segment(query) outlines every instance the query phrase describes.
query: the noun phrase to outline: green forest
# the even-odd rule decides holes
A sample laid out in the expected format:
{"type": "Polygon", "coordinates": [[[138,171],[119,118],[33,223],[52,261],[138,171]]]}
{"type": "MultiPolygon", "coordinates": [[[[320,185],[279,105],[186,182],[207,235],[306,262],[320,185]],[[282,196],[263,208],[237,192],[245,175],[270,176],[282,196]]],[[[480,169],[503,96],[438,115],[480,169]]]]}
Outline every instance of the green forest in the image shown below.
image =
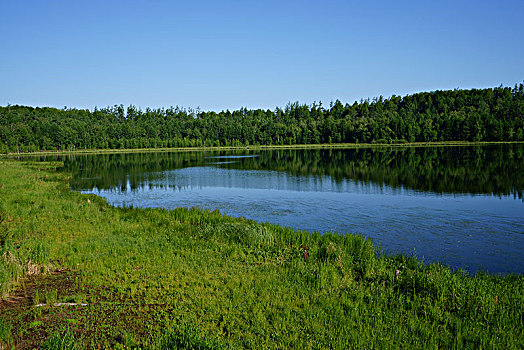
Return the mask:
{"type": "Polygon", "coordinates": [[[92,110],[69,108],[33,107],[10,105],[0,108],[0,153],[57,150],[188,147],[352,143],[388,143],[466,141],[474,142],[495,141],[524,141],[524,83],[511,88],[501,86],[496,88],[423,92],[405,96],[380,97],[344,105],[339,99],[326,107],[319,103],[308,104],[290,103],[282,109],[268,110],[243,108],[233,111],[228,110],[219,112],[177,107],[142,110],[132,105],[127,107],[120,105],[92,110]]]}

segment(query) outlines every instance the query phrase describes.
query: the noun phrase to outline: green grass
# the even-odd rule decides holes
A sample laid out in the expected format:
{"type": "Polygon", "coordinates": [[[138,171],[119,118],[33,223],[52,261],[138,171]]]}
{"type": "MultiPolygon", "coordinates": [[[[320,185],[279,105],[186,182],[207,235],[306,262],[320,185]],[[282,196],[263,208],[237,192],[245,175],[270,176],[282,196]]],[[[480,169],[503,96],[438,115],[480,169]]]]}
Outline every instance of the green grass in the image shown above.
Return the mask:
{"type": "Polygon", "coordinates": [[[479,273],[472,276],[460,271],[454,272],[438,264],[425,265],[411,256],[385,257],[376,252],[371,241],[361,236],[309,233],[225,216],[196,208],[168,210],[111,207],[101,198],[69,191],[68,175],[51,171],[60,164],[25,163],[0,159],[0,288],[5,298],[23,287],[32,302],[14,309],[7,307],[0,308],[0,339],[6,344],[29,344],[51,348],[190,348],[194,349],[239,348],[507,348],[524,348],[524,279],[523,275],[495,276],[479,273]],[[87,306],[53,307],[54,302],[87,302],[87,306]],[[36,302],[49,304],[37,309],[36,302]],[[310,258],[303,258],[307,248],[310,258]],[[57,269],[64,272],[53,276],[57,269]],[[395,280],[396,269],[401,272],[395,280]]]}
{"type": "Polygon", "coordinates": [[[251,150],[294,149],[318,149],[341,148],[348,149],[348,148],[393,147],[423,147],[446,146],[461,146],[505,144],[520,144],[524,141],[485,141],[481,142],[461,141],[437,141],[435,142],[414,142],[392,143],[343,143],[321,144],[305,144],[283,145],[260,145],[238,146],[186,147],[156,148],[117,149],[83,149],[50,151],[20,152],[13,152],[3,155],[4,157],[13,156],[17,157],[23,155],[40,155],[75,154],[90,154],[113,153],[141,153],[195,151],[220,151],[251,150]]]}

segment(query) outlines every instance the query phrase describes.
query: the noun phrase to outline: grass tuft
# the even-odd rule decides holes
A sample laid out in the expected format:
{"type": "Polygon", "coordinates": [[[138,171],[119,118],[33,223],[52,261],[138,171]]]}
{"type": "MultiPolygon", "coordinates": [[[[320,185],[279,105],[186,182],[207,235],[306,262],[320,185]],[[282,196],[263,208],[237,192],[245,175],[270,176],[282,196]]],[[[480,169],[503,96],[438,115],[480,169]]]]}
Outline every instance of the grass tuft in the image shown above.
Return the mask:
{"type": "Polygon", "coordinates": [[[80,349],[76,341],[74,336],[71,332],[67,331],[68,332],[62,333],[57,332],[51,335],[46,341],[43,345],[43,349],[50,350],[75,350],[80,349]]]}

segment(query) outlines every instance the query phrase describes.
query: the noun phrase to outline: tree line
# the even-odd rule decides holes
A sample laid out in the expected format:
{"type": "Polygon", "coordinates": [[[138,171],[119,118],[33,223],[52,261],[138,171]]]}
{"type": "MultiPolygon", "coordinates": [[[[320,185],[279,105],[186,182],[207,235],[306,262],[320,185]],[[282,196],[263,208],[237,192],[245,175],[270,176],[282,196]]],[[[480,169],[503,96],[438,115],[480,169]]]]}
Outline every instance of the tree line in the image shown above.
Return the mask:
{"type": "Polygon", "coordinates": [[[316,102],[311,105],[291,103],[284,107],[271,110],[241,108],[240,110],[215,112],[174,107],[142,110],[132,105],[126,107],[119,105],[92,110],[71,108],[31,107],[14,105],[0,106],[0,153],[48,150],[103,149],[218,146],[279,145],[337,143],[389,143],[455,141],[524,141],[524,84],[516,85],[512,88],[500,86],[496,88],[423,92],[401,97],[394,95],[388,98],[380,97],[344,105],[339,100],[330,103],[328,107],[316,102]]]}

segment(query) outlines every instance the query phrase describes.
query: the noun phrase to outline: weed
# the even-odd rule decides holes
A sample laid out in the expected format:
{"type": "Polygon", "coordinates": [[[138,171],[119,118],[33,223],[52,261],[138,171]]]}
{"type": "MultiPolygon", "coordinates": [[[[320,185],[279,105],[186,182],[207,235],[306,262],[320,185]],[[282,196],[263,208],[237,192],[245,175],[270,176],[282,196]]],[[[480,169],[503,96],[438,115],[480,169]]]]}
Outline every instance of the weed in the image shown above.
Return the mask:
{"type": "Polygon", "coordinates": [[[29,324],[29,328],[34,328],[39,327],[43,325],[43,322],[39,320],[35,321],[34,321],[29,324]]]}
{"type": "Polygon", "coordinates": [[[48,291],[45,292],[45,297],[44,302],[49,305],[51,305],[57,301],[57,290],[55,289],[48,291]]]}
{"type": "Polygon", "coordinates": [[[43,345],[43,348],[49,350],[73,350],[80,349],[75,339],[75,338],[71,332],[68,331],[64,333],[55,332],[47,339],[43,345]]]}
{"type": "Polygon", "coordinates": [[[158,341],[154,347],[159,350],[168,349],[190,349],[198,350],[225,349],[226,347],[224,344],[216,340],[210,338],[202,334],[200,330],[192,324],[181,324],[183,325],[178,325],[173,329],[169,329],[165,331],[163,336],[158,341]]]}
{"type": "Polygon", "coordinates": [[[2,318],[0,318],[0,348],[2,348],[2,343],[8,345],[10,344],[12,339],[11,336],[12,325],[7,322],[2,318]]]}

